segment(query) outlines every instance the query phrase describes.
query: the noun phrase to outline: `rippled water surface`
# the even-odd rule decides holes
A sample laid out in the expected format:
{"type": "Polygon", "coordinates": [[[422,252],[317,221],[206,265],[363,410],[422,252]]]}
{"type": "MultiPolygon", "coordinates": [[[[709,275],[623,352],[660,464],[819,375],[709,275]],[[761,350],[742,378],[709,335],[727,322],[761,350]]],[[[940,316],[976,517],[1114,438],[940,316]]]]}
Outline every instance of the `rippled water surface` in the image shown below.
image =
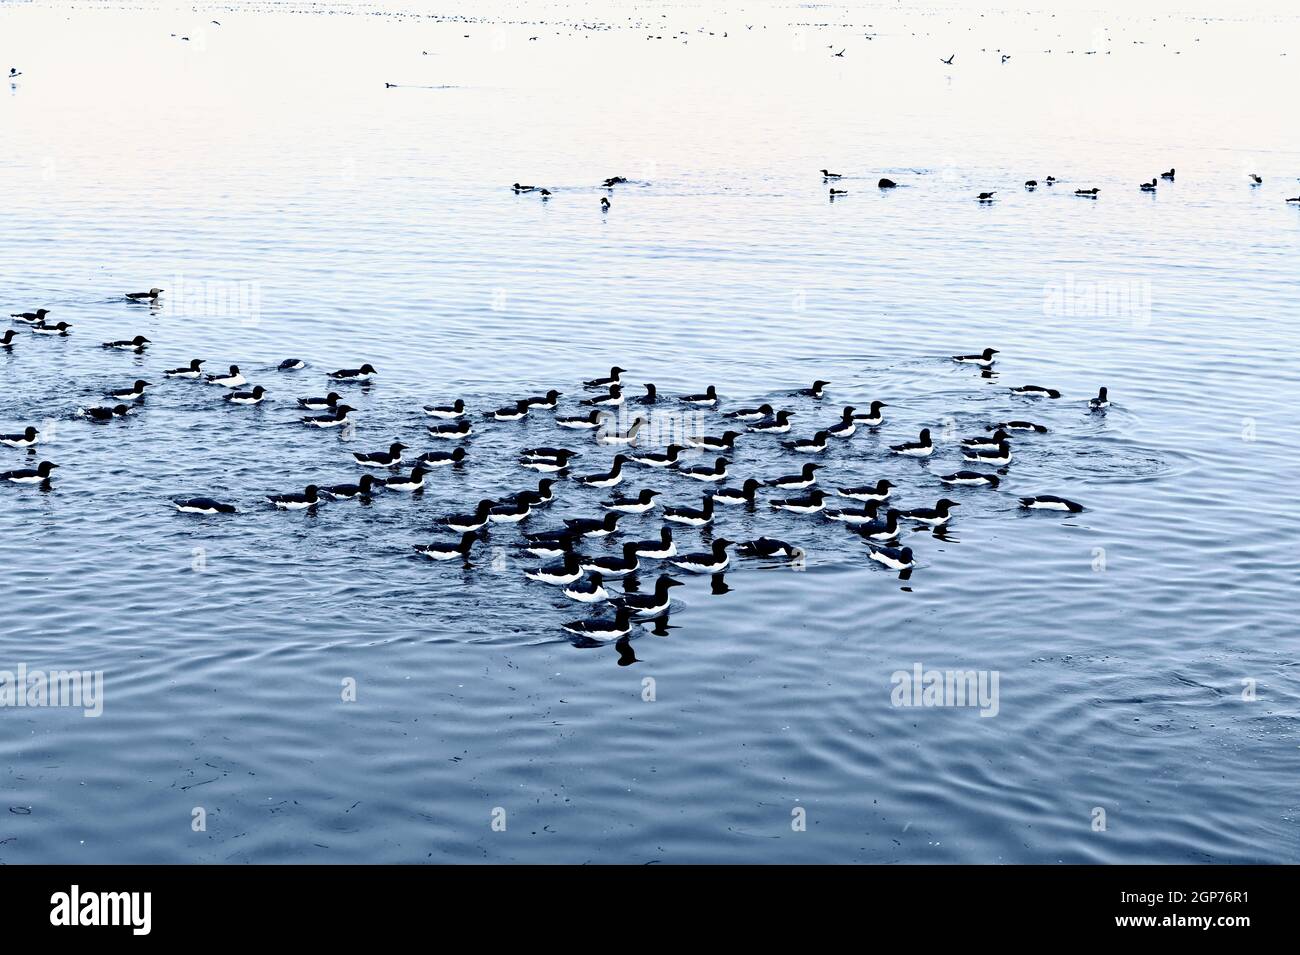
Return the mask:
{"type": "MultiPolygon", "coordinates": [[[[3,709],[0,862],[1297,862],[1296,426],[1300,227],[1300,140],[1293,117],[1300,21],[1281,5],[1209,6],[1057,5],[1057,12],[892,5],[533,4],[464,6],[233,3],[193,8],[0,3],[0,67],[22,71],[0,94],[0,286],[6,313],[44,306],[74,326],[69,338],[20,337],[0,358],[0,432],[33,424],[53,433],[39,455],[3,447],[2,469],[58,462],[52,488],[0,486],[1,666],[103,670],[105,710],[3,709]],[[918,564],[906,581],[870,562],[865,542],[825,519],[739,508],[718,518],[713,537],[779,536],[807,550],[805,563],[736,561],[721,581],[691,576],[665,625],[638,627],[629,647],[575,645],[558,626],[589,610],[524,577],[518,535],[595,513],[607,493],[560,481],[554,504],[519,525],[495,525],[467,566],[417,558],[438,516],[535,484],[513,452],[561,442],[582,451],[575,473],[603,471],[614,453],[534,412],[523,423],[477,423],[464,467],[436,471],[425,492],[276,513],[262,496],[355,478],[350,450],[434,449],[420,405],[462,397],[477,412],[557,387],[571,415],[583,381],[616,363],[670,397],[717,385],[725,408],[770,401],[797,411],[795,438],[877,398],[889,402],[885,427],[836,442],[824,456],[823,487],[891,478],[902,507],[928,506],[946,493],[962,504],[945,534],[906,530],[918,564]],[[893,707],[891,674],[915,666],[998,672],[998,709],[893,707]],[[945,489],[937,477],[963,466],[956,441],[1006,418],[1032,418],[1051,431],[1018,439],[1001,489],[945,489]],[[324,372],[366,362],[380,371],[370,387],[338,386],[358,412],[352,434],[303,429],[294,398],[330,390],[324,372]],[[212,386],[160,377],[193,357],[240,368],[271,394],[258,408],[227,407],[212,386]],[[75,414],[138,377],[157,383],[129,419],[95,427],[75,414]],[[177,515],[169,499],[198,493],[235,502],[237,515],[177,515]],[[1017,496],[1060,493],[1087,506],[1078,516],[1018,510],[1017,496]],[[923,463],[885,453],[928,425],[940,449],[923,463]],[[993,376],[945,360],[988,345],[1002,350],[993,376]],[[97,347],[139,333],[154,343],[142,356],[97,347]],[[823,403],[787,395],[817,377],[833,382],[823,403]],[[124,290],[167,288],[158,307],[125,303],[124,290]],[[1057,387],[1057,401],[1012,397],[1010,385],[1057,387]],[[1173,165],[1178,177],[1147,196],[1136,184],[1173,165]],[[549,202],[508,189],[515,180],[550,188],[549,202]],[[1115,403],[1101,414],[1086,405],[1103,384],[1115,403]],[[828,202],[825,165],[849,194],[828,202]]],[[[769,435],[738,441],[732,474],[772,479],[802,463],[769,435]]],[[[698,504],[701,486],[675,474],[633,468],[621,491],[655,486],[670,504],[698,504]]],[[[635,540],[658,533],[658,513],[623,520],[635,540]]],[[[678,548],[699,551],[709,534],[681,528],[678,548]]]]}

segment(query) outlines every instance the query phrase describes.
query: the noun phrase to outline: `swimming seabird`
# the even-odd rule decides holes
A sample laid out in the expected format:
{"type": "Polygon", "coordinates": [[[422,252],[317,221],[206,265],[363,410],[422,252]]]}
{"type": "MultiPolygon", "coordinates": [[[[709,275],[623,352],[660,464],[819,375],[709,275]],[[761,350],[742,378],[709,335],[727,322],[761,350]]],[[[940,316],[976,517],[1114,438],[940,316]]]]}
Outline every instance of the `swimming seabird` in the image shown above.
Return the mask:
{"type": "Polygon", "coordinates": [[[635,442],[640,428],[644,424],[646,419],[639,417],[632,420],[626,432],[610,431],[596,435],[596,443],[604,445],[630,445],[635,442]]]}
{"type": "Polygon", "coordinates": [[[21,321],[33,324],[43,322],[46,315],[50,314],[50,310],[45,308],[39,308],[33,312],[11,313],[11,317],[21,321]]]}
{"type": "Polygon", "coordinates": [[[601,641],[614,641],[626,636],[631,632],[631,611],[626,608],[619,607],[612,621],[604,618],[573,621],[562,625],[562,629],[582,638],[601,641]]]}
{"type": "Polygon", "coordinates": [[[593,389],[608,388],[613,385],[619,384],[621,380],[621,376],[626,370],[614,365],[611,369],[608,377],[597,378],[585,381],[583,383],[584,388],[593,389]]]}
{"type": "Polygon", "coordinates": [[[118,351],[133,351],[137,353],[144,351],[144,347],[148,344],[153,344],[143,335],[136,335],[136,338],[124,339],[119,342],[104,342],[104,348],[117,348],[118,351]]]}
{"type": "Polygon", "coordinates": [[[830,435],[828,430],[820,430],[811,438],[800,439],[789,441],[783,441],[782,445],[789,450],[796,453],[809,453],[816,454],[825,452],[828,446],[830,435]]]}
{"type": "Polygon", "coordinates": [[[433,560],[446,561],[459,557],[468,560],[469,552],[479,535],[475,532],[465,532],[456,542],[439,542],[413,546],[416,553],[433,560]]]}
{"type": "Polygon", "coordinates": [[[341,369],[328,373],[328,377],[336,380],[365,382],[378,373],[370,363],[365,363],[358,369],[341,369]]]}
{"type": "Polygon", "coordinates": [[[713,498],[717,503],[732,505],[754,504],[756,492],[763,485],[756,479],[748,478],[740,488],[724,488],[714,492],[713,498]]]}
{"type": "Polygon", "coordinates": [[[682,585],[683,582],[667,574],[661,574],[656,581],[654,590],[649,593],[625,593],[609,601],[617,607],[625,607],[633,612],[635,616],[646,618],[656,617],[667,611],[672,603],[668,595],[669,588],[682,585]]]}
{"type": "Polygon", "coordinates": [[[1097,396],[1089,400],[1089,406],[1094,410],[1104,409],[1109,406],[1110,402],[1108,396],[1108,391],[1106,387],[1101,387],[1097,396]]]}
{"type": "Polygon", "coordinates": [[[452,423],[427,426],[426,430],[430,437],[442,440],[457,440],[469,436],[473,431],[471,423],[467,420],[462,420],[452,423]]]}
{"type": "Polygon", "coordinates": [[[159,296],[164,290],[156,287],[146,292],[125,293],[125,298],[134,301],[156,301],[159,296]]]}
{"type": "Polygon", "coordinates": [[[716,389],[715,385],[708,385],[704,393],[700,393],[681,396],[678,400],[684,403],[700,407],[711,407],[716,405],[718,400],[716,389]]]}
{"type": "Polygon", "coordinates": [[[601,197],[600,203],[602,212],[606,212],[610,209],[611,205],[610,200],[606,197],[601,197]]]}
{"type": "Polygon", "coordinates": [[[990,367],[995,361],[994,356],[1000,353],[998,350],[987,346],[981,353],[972,355],[960,355],[952,357],[952,361],[959,363],[975,364],[981,367],[990,367]]]}
{"type": "Polygon", "coordinates": [[[789,418],[796,413],[782,409],[772,415],[750,425],[746,430],[757,433],[787,433],[790,429],[789,418]]]}
{"type": "Polygon", "coordinates": [[[936,502],[934,508],[918,508],[899,512],[899,518],[939,527],[947,524],[951,517],[951,508],[960,506],[960,502],[943,498],[936,502]]]}
{"type": "Polygon", "coordinates": [[[246,384],[246,380],[240,371],[238,365],[230,365],[228,374],[223,375],[219,374],[210,374],[205,377],[208,383],[223,387],[232,388],[246,384]]]}
{"type": "Polygon", "coordinates": [[[448,452],[438,451],[428,451],[423,453],[416,459],[416,463],[426,468],[449,466],[459,466],[465,460],[467,453],[463,447],[457,447],[448,452]]]}
{"type": "Polygon", "coordinates": [[[119,404],[111,408],[99,407],[90,407],[82,410],[81,415],[89,420],[96,422],[106,422],[118,417],[126,417],[130,411],[126,404],[119,404]]]}
{"type": "Polygon", "coordinates": [[[1058,390],[1035,385],[1026,385],[1011,388],[1011,393],[1016,394],[1037,397],[1046,397],[1052,399],[1056,399],[1060,398],[1061,394],[1058,390]]]}
{"type": "Polygon", "coordinates": [[[362,474],[357,483],[347,483],[328,486],[319,488],[319,492],[333,499],[370,498],[372,490],[376,483],[375,477],[370,474],[362,474]]]}
{"type": "Polygon", "coordinates": [[[309,410],[323,410],[336,408],[340,400],[340,394],[331,391],[326,396],[320,397],[314,397],[298,398],[297,403],[302,407],[309,410]]]}
{"type": "Polygon", "coordinates": [[[333,409],[331,413],[319,416],[309,416],[301,417],[300,421],[309,427],[324,428],[342,427],[350,423],[350,415],[355,409],[345,404],[338,404],[333,409]]]}
{"type": "Polygon", "coordinates": [[[881,189],[889,189],[896,188],[898,184],[894,180],[887,178],[881,178],[878,183],[878,187],[881,189]]]}
{"type": "Polygon", "coordinates": [[[656,386],[652,383],[645,383],[643,386],[646,392],[643,396],[635,399],[636,403],[644,405],[652,405],[658,402],[656,386]]]}
{"type": "Polygon", "coordinates": [[[39,438],[39,431],[33,426],[27,426],[23,432],[15,434],[0,435],[0,444],[16,448],[29,448],[36,444],[39,438]]]}
{"type": "Polygon", "coordinates": [[[132,386],[127,388],[112,390],[105,393],[106,397],[112,398],[121,401],[139,401],[144,395],[144,389],[150,386],[149,382],[142,380],[136,380],[132,386]]]}
{"type": "Polygon", "coordinates": [[[1038,509],[1066,511],[1072,513],[1078,513],[1083,510],[1083,506],[1073,501],[1054,495],[1038,495],[1029,497],[1023,497],[1019,499],[1021,507],[1027,509],[1038,509]]]}
{"type": "Polygon", "coordinates": [[[197,379],[202,375],[201,367],[205,360],[197,359],[192,359],[189,365],[164,371],[164,377],[185,378],[197,379]]]}
{"type": "Polygon", "coordinates": [[[874,560],[893,570],[908,570],[914,566],[912,549],[909,547],[895,548],[882,545],[873,545],[870,555],[870,559],[874,560]]]}
{"type": "Polygon", "coordinates": [[[267,496],[266,500],[278,509],[287,509],[291,510],[313,508],[319,503],[319,488],[313,484],[307,486],[303,493],[292,493],[267,496]]]}
{"type": "Polygon", "coordinates": [[[64,321],[61,321],[53,325],[42,322],[35,324],[31,329],[34,334],[68,337],[68,329],[74,326],[64,321]]]}
{"type": "Polygon", "coordinates": [[[595,407],[618,407],[624,403],[625,397],[622,393],[621,385],[614,383],[609,386],[605,394],[581,400],[579,404],[595,407]]]}
{"type": "Polygon", "coordinates": [[[221,502],[209,497],[175,499],[173,503],[178,512],[195,514],[212,515],[222,513],[236,513],[236,507],[231,504],[221,502]]]}
{"type": "Polygon", "coordinates": [[[864,413],[855,412],[853,417],[856,422],[873,428],[878,426],[883,423],[883,418],[880,409],[889,406],[885,402],[877,400],[872,400],[869,411],[864,413]]]}
{"type": "Polygon", "coordinates": [[[804,464],[799,474],[785,476],[769,480],[765,482],[767,486],[783,490],[800,490],[810,487],[817,482],[815,471],[820,469],[821,465],[809,462],[804,464]]]}
{"type": "Polygon", "coordinates": [[[663,510],[663,515],[665,520],[690,526],[702,526],[711,522],[714,514],[714,501],[712,496],[706,493],[703,497],[703,503],[700,509],[682,506],[673,507],[665,506],[663,510]]]}
{"type": "Polygon", "coordinates": [[[281,361],[277,367],[279,371],[301,370],[306,364],[303,360],[294,358],[289,358],[281,361]]]}
{"type": "Polygon", "coordinates": [[[793,392],[793,396],[806,397],[810,397],[818,399],[822,398],[825,387],[832,383],[828,381],[816,380],[810,387],[797,390],[793,392]]]}
{"type": "Polygon", "coordinates": [[[655,507],[655,499],[661,492],[644,487],[637,496],[617,496],[604,502],[600,505],[609,510],[635,514],[644,513],[655,507]]]}
{"type": "Polygon", "coordinates": [[[600,427],[602,417],[600,411],[594,409],[585,415],[575,416],[557,416],[553,422],[560,427],[578,430],[590,430],[600,427]]]}
{"type": "Polygon", "coordinates": [[[890,498],[891,489],[897,486],[886,479],[881,479],[874,485],[870,485],[846,487],[837,489],[836,493],[842,497],[867,502],[879,502],[890,498]]]}
{"type": "Polygon", "coordinates": [[[1000,482],[999,476],[968,470],[961,470],[941,477],[940,481],[946,484],[955,485],[988,486],[986,487],[996,488],[1000,482]]]}
{"type": "Polygon", "coordinates": [[[387,452],[382,451],[369,453],[352,452],[353,456],[359,464],[366,467],[389,468],[401,464],[403,457],[402,452],[409,447],[400,442],[393,442],[387,452]]]}
{"type": "Polygon", "coordinates": [[[928,457],[934,451],[930,430],[926,428],[920,431],[918,440],[914,442],[906,442],[890,446],[890,452],[896,455],[922,457],[928,457]]]}
{"type": "Polygon", "coordinates": [[[622,466],[628,460],[624,455],[620,454],[614,457],[611,468],[608,472],[580,476],[575,478],[577,482],[586,486],[601,488],[615,486],[623,481],[622,466]]]}
{"type": "Polygon", "coordinates": [[[677,464],[680,454],[686,449],[684,445],[670,444],[665,448],[664,452],[629,453],[628,458],[635,463],[651,467],[664,468],[677,464]]]}
{"type": "Polygon", "coordinates": [[[1169,171],[1161,173],[1160,178],[1164,180],[1171,181],[1175,180],[1175,169],[1171,168],[1169,171]]]}
{"type": "Polygon", "coordinates": [[[992,201],[996,193],[997,192],[982,192],[977,195],[977,200],[983,202],[992,201]]]}
{"type": "Polygon", "coordinates": [[[700,465],[689,467],[678,466],[677,472],[687,477],[701,481],[712,482],[720,481],[726,478],[729,462],[725,457],[718,457],[713,465],[700,465]]]}
{"type": "Polygon", "coordinates": [[[838,179],[842,178],[841,174],[829,172],[827,169],[821,169],[820,171],[825,179],[838,179]]]}
{"type": "Polygon", "coordinates": [[[669,561],[673,564],[685,570],[698,573],[717,573],[725,569],[730,561],[726,549],[734,542],[725,538],[716,538],[712,543],[710,551],[702,553],[693,553],[679,556],[669,561]]]}
{"type": "Polygon", "coordinates": [[[688,436],[684,439],[689,446],[706,450],[721,451],[734,449],[735,439],[740,436],[740,432],[728,430],[720,436],[701,435],[697,436],[688,436]]]}
{"type": "Polygon", "coordinates": [[[737,544],[737,554],[745,557],[766,558],[784,557],[791,558],[802,556],[804,552],[798,547],[780,539],[764,537],[737,544]]]}
{"type": "Polygon", "coordinates": [[[0,473],[0,481],[24,484],[36,484],[43,483],[49,480],[51,470],[60,466],[43,460],[35,469],[18,469],[0,473]]]}
{"type": "Polygon", "coordinates": [[[633,550],[640,557],[651,559],[664,559],[673,556],[677,553],[672,534],[672,529],[668,527],[661,527],[659,540],[647,540],[633,542],[633,550]]]}
{"type": "Polygon", "coordinates": [[[248,405],[257,405],[263,401],[267,390],[261,384],[253,387],[251,391],[230,391],[223,395],[224,400],[233,404],[248,405]]]}

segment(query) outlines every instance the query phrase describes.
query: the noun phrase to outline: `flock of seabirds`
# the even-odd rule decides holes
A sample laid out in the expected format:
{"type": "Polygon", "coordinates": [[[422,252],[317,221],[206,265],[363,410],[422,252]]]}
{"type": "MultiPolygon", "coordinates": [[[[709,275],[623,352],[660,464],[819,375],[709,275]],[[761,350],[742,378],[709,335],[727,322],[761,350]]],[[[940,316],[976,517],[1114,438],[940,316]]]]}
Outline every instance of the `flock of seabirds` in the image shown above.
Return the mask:
{"type": "MultiPolygon", "coordinates": [[[[844,179],[844,175],[824,168],[819,171],[828,188],[831,201],[849,194],[849,190],[837,187],[835,183],[844,179]]],[[[1173,182],[1176,178],[1176,168],[1172,168],[1139,184],[1140,192],[1155,193],[1160,181],[1173,182]]],[[[545,202],[554,195],[548,188],[514,182],[511,187],[515,195],[536,194],[545,202]]],[[[1059,183],[1056,177],[1049,175],[1041,181],[1033,179],[1024,181],[1024,189],[1031,192],[1037,190],[1041,185],[1050,188],[1059,183]]],[[[1083,198],[1098,199],[1100,191],[1099,187],[1074,188],[1074,195],[1083,198]]],[[[628,183],[628,179],[621,176],[606,178],[601,185],[611,191],[615,186],[628,183]]],[[[976,194],[976,201],[983,203],[996,202],[997,191],[983,191],[976,194]]],[[[901,183],[886,177],[879,179],[877,185],[880,190],[890,190],[899,187],[901,183]]],[[[1247,178],[1252,187],[1263,185],[1263,177],[1251,172],[1247,178]]],[[[599,200],[602,211],[607,212],[613,207],[611,201],[606,195],[599,200]]],[[[1300,204],[1300,195],[1284,200],[1290,204],[1300,204]]]]}
{"type": "MultiPolygon", "coordinates": [[[[428,437],[453,447],[412,455],[409,445],[396,441],[384,450],[352,453],[362,474],[353,482],[267,496],[266,506],[284,510],[311,510],[323,503],[395,492],[420,493],[436,468],[462,466],[469,458],[465,443],[479,427],[504,427],[541,413],[591,446],[617,448],[608,470],[574,472],[582,447],[544,446],[521,448],[518,466],[545,474],[536,487],[481,501],[465,512],[438,521],[448,538],[414,546],[415,553],[432,560],[469,562],[473,549],[495,531],[545,512],[567,479],[573,486],[608,492],[597,514],[566,519],[561,526],[522,534],[522,549],[542,562],[524,576],[555,587],[577,602],[612,605],[615,614],[570,622],[563,629],[583,640],[625,642],[634,627],[664,618],[671,606],[669,590],[682,581],[663,571],[651,590],[640,592],[637,576],[651,561],[694,573],[720,575],[731,563],[731,554],[770,560],[802,560],[804,550],[784,540],[764,536],[742,542],[716,536],[706,551],[679,553],[672,528],[711,528],[718,508],[772,509],[840,523],[867,542],[869,558],[907,580],[914,566],[913,550],[899,539],[908,528],[942,531],[961,502],[944,497],[928,507],[898,507],[891,499],[897,486],[888,480],[831,488],[819,486],[817,457],[862,429],[877,433],[885,424],[885,401],[873,400],[866,411],[850,406],[807,438],[788,438],[793,418],[827,397],[830,382],[819,380],[788,395],[799,411],[763,403],[748,407],[726,407],[714,384],[699,393],[668,398],[646,383],[642,394],[630,394],[622,379],[627,370],[615,365],[606,376],[585,380],[574,413],[561,413],[559,390],[521,399],[494,410],[470,409],[463,399],[423,407],[428,437]],[[763,479],[733,475],[730,456],[738,442],[778,442],[781,457],[803,462],[793,474],[763,479]],[[643,448],[640,433],[655,406],[689,409],[698,422],[716,414],[715,435],[681,430],[680,442],[643,448]],[[660,505],[661,490],[647,486],[630,493],[615,490],[651,475],[704,486],[700,507],[660,505]],[[662,519],[658,532],[628,533],[627,523],[662,519]],[[612,555],[585,552],[608,538],[621,544],[612,555]],[[693,451],[713,457],[711,463],[693,463],[693,451]]],[[[1013,458],[1013,439],[1048,432],[1046,425],[1008,418],[958,442],[968,467],[939,477],[947,485],[997,489],[1013,458]]],[[[204,373],[204,360],[196,358],[162,376],[221,388],[223,400],[234,406],[255,406],[266,400],[267,388],[249,385],[237,364],[217,373],[204,373]]],[[[322,396],[297,398],[304,428],[340,429],[353,425],[355,409],[335,390],[322,396]]],[[[152,382],[140,380],[106,393],[107,403],[82,409],[81,417],[103,425],[139,412],[152,382]]],[[[1,483],[39,486],[48,491],[56,464],[43,459],[37,466],[0,472],[1,483]]],[[[11,315],[34,335],[68,337],[71,325],[49,321],[49,308],[11,315]]],[[[236,514],[236,505],[208,497],[189,497],[172,502],[181,513],[207,515],[236,514]]],[[[1018,498],[1020,508],[1077,513],[1084,507],[1068,498],[1045,494],[1018,498]]],[[[889,445],[891,455],[927,459],[937,448],[928,427],[914,440],[889,445]]],[[[330,386],[368,385],[378,373],[370,363],[327,373],[330,386]]],[[[36,456],[44,437],[34,425],[0,437],[0,443],[36,456]]],[[[999,351],[991,348],[951,359],[990,376],[999,351]]],[[[153,343],[141,335],[102,343],[103,348],[142,355],[153,343]]],[[[1035,400],[1060,399],[1060,391],[1034,384],[1010,388],[1012,394],[1035,400]]],[[[130,302],[158,305],[162,288],[125,295],[130,302]]],[[[1087,403],[1093,412],[1110,405],[1106,387],[1087,403]]],[[[301,359],[285,359],[277,370],[290,373],[307,367],[301,359]]],[[[17,333],[10,327],[0,338],[0,350],[13,350],[17,333]]]]}

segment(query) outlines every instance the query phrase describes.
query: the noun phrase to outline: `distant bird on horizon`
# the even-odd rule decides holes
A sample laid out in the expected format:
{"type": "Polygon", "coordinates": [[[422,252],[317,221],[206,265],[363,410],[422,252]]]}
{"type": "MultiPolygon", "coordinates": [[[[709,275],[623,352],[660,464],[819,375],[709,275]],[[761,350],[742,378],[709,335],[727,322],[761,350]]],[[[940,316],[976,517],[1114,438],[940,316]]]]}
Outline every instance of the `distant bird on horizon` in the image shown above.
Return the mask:
{"type": "Polygon", "coordinates": [[[1001,58],[1001,63],[1006,63],[1012,56],[1008,54],[1003,54],[1001,58]]]}
{"type": "Polygon", "coordinates": [[[881,178],[878,183],[878,187],[881,189],[889,189],[896,188],[898,184],[890,178],[881,178]]]}
{"type": "Polygon", "coordinates": [[[1249,177],[1252,181],[1252,185],[1257,185],[1262,184],[1262,179],[1259,175],[1252,173],[1249,177]]]}
{"type": "Polygon", "coordinates": [[[833,198],[837,196],[844,195],[848,194],[848,190],[832,188],[829,191],[830,198],[833,198]]]}
{"type": "Polygon", "coordinates": [[[12,79],[22,75],[22,73],[15,68],[11,67],[8,77],[12,79]]]}
{"type": "Polygon", "coordinates": [[[939,61],[945,65],[953,65],[955,57],[955,53],[946,59],[942,59],[939,61]]]}
{"type": "Polygon", "coordinates": [[[1171,167],[1169,171],[1161,173],[1160,178],[1164,180],[1171,181],[1175,180],[1175,169],[1171,167]]]}
{"type": "Polygon", "coordinates": [[[606,197],[602,197],[600,203],[602,212],[608,212],[611,206],[610,200],[606,197]]]}
{"type": "Polygon", "coordinates": [[[141,292],[125,293],[125,298],[134,301],[148,301],[152,302],[157,300],[159,296],[164,290],[159,288],[154,287],[147,292],[141,292]]]}
{"type": "Polygon", "coordinates": [[[1153,177],[1153,178],[1149,183],[1147,182],[1140,183],[1140,190],[1148,192],[1152,192],[1156,191],[1157,185],[1157,179],[1153,177]]]}
{"type": "Polygon", "coordinates": [[[841,174],[829,172],[827,169],[821,169],[820,171],[825,179],[838,179],[842,178],[841,174]]]}
{"type": "Polygon", "coordinates": [[[846,50],[842,49],[837,53],[832,54],[833,57],[838,57],[842,58],[846,50]]]}
{"type": "Polygon", "coordinates": [[[996,193],[994,192],[980,192],[977,198],[977,201],[984,202],[991,202],[996,193]]]}

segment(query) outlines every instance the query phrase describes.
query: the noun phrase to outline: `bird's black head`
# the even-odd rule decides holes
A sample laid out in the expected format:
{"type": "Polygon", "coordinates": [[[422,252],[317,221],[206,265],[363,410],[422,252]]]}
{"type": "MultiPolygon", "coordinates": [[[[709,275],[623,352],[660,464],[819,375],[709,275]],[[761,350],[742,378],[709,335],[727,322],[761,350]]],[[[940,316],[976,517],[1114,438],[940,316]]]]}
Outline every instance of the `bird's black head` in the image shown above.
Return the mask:
{"type": "Polygon", "coordinates": [[[363,364],[359,370],[363,373],[368,374],[377,374],[375,368],[371,364],[367,363],[363,364]]]}

